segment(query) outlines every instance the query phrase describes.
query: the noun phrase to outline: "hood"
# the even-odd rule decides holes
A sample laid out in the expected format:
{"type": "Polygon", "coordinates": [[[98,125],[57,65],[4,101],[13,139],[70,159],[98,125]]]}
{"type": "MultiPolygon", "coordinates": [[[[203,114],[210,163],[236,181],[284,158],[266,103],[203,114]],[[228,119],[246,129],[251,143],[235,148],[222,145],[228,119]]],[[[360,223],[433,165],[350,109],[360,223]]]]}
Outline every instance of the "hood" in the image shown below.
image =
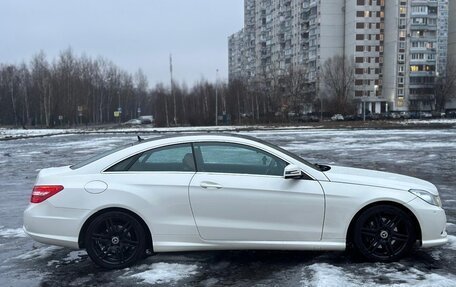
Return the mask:
{"type": "Polygon", "coordinates": [[[354,168],[335,166],[331,166],[331,170],[323,172],[331,182],[336,182],[380,187],[395,189],[399,189],[403,190],[416,189],[425,190],[435,195],[438,194],[437,188],[432,183],[416,178],[408,176],[397,174],[364,169],[354,168]]]}

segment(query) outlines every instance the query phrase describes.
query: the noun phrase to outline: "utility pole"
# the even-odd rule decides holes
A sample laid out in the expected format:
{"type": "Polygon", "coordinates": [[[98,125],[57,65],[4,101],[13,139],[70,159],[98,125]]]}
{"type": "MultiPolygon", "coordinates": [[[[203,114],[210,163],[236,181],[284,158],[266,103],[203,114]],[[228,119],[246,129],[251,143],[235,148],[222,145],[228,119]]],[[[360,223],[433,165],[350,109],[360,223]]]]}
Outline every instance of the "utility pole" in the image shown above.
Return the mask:
{"type": "Polygon", "coordinates": [[[217,127],[218,123],[218,71],[220,70],[216,69],[216,75],[215,92],[215,124],[217,127]]]}
{"type": "Polygon", "coordinates": [[[174,124],[176,127],[177,123],[176,106],[176,99],[173,86],[173,73],[172,58],[172,54],[170,54],[170,70],[171,88],[171,94],[173,98],[174,114],[174,124]]]}

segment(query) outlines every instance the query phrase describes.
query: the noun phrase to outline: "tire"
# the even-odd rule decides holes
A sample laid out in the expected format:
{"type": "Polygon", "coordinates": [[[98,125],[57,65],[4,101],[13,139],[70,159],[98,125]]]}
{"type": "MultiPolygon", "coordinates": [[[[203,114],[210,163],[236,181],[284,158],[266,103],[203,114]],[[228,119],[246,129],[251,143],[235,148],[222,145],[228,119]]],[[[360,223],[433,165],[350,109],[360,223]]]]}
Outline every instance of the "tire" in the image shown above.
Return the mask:
{"type": "Polygon", "coordinates": [[[92,261],[103,268],[110,269],[120,269],[130,266],[144,257],[146,245],[146,235],[143,227],[136,218],[126,213],[118,211],[111,211],[100,215],[93,220],[89,225],[84,239],[87,252],[92,261]]]}
{"type": "Polygon", "coordinates": [[[355,223],[353,240],[356,248],[364,257],[371,261],[390,262],[399,260],[409,253],[416,241],[416,231],[411,217],[404,211],[397,207],[388,205],[378,205],[370,208],[363,212],[358,218],[355,223]]]}

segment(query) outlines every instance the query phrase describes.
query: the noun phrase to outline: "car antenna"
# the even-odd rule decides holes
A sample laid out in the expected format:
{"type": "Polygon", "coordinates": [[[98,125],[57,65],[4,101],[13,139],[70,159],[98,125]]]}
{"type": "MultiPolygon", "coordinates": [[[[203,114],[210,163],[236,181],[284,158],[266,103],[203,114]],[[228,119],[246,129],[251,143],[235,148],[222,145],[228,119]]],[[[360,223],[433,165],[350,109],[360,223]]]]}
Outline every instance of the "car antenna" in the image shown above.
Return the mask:
{"type": "Polygon", "coordinates": [[[137,134],[138,142],[144,141],[144,139],[143,139],[138,135],[137,134]]]}

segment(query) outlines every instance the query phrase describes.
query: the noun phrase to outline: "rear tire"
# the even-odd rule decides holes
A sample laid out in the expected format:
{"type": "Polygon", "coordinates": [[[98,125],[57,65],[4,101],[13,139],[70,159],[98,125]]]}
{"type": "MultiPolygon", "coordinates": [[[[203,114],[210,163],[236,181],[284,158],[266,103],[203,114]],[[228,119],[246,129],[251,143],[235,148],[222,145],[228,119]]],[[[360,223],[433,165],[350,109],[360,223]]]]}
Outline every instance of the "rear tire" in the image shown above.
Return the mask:
{"type": "Polygon", "coordinates": [[[416,231],[411,217],[405,212],[398,207],[387,205],[378,205],[370,208],[363,212],[358,218],[355,223],[353,240],[356,248],[363,256],[369,260],[374,261],[387,262],[396,261],[407,255],[416,242],[416,231]]]}
{"type": "Polygon", "coordinates": [[[146,237],[145,232],[143,227],[136,218],[126,213],[118,211],[111,211],[100,215],[93,220],[89,225],[84,239],[87,252],[92,261],[103,268],[110,269],[119,269],[127,267],[142,259],[145,253],[146,243],[145,245],[146,237]]]}

